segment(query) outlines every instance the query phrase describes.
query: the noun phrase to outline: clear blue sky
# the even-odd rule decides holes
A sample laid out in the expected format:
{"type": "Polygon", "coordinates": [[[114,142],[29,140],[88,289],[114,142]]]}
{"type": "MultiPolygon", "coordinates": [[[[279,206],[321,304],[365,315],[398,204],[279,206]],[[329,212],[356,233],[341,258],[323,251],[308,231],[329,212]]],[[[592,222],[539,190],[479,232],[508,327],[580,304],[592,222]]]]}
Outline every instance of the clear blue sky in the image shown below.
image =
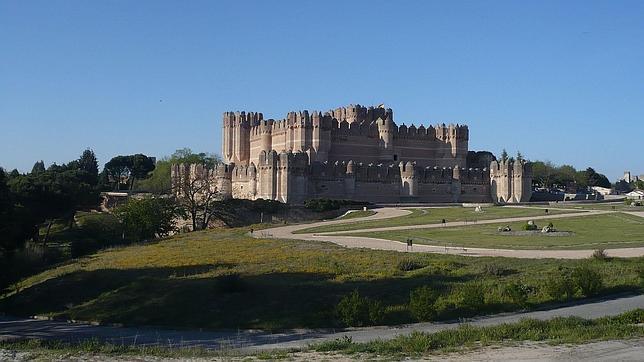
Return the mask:
{"type": "Polygon", "coordinates": [[[520,151],[530,159],[545,159],[584,168],[591,165],[614,181],[625,169],[644,174],[644,1],[303,1],[0,1],[0,166],[28,171],[36,160],[61,163],[78,157],[84,148],[93,147],[102,164],[117,154],[143,153],[159,157],[171,154],[176,148],[189,147],[196,151],[221,152],[221,113],[230,110],[262,111],[267,117],[282,118],[290,110],[312,109],[323,110],[351,103],[368,105],[383,103],[394,109],[396,123],[467,123],[470,128],[470,150],[520,151]]]}

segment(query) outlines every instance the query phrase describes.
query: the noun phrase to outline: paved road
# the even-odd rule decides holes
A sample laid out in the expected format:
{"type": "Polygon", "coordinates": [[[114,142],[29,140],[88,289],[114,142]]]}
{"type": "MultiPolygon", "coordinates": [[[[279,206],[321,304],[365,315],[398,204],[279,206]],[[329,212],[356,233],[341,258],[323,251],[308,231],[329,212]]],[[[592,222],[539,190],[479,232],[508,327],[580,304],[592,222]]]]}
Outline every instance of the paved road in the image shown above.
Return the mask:
{"type": "MultiPolygon", "coordinates": [[[[457,322],[447,323],[422,323],[393,327],[387,326],[349,329],[345,330],[293,330],[277,333],[253,330],[227,331],[214,332],[187,330],[171,330],[144,328],[122,328],[20,318],[0,317],[0,340],[27,338],[55,339],[70,341],[78,341],[90,339],[97,339],[119,344],[146,345],[161,345],[173,347],[199,346],[212,349],[237,348],[248,351],[307,347],[313,343],[349,336],[356,342],[364,342],[380,338],[385,339],[393,338],[401,334],[408,334],[414,331],[435,332],[442,330],[457,328],[461,323],[457,322]]],[[[638,308],[644,308],[644,295],[639,295],[572,306],[543,311],[507,314],[471,319],[467,323],[479,326],[488,326],[519,321],[522,317],[545,320],[561,316],[575,316],[585,318],[596,318],[615,315],[638,308]]]]}
{"type": "MultiPolygon", "coordinates": [[[[292,225],[268,229],[255,233],[254,237],[273,237],[277,238],[331,242],[348,248],[365,248],[377,250],[408,251],[406,243],[384,239],[359,236],[343,236],[339,235],[348,231],[317,233],[293,234],[296,230],[314,227],[345,223],[351,223],[346,220],[333,220],[301,225],[292,225]]],[[[582,259],[590,257],[595,250],[520,250],[452,247],[415,244],[411,252],[422,252],[452,254],[467,256],[497,256],[519,258],[547,258],[570,259],[582,259]]],[[[613,211],[593,210],[581,211],[571,208],[572,213],[562,214],[481,220],[475,223],[462,221],[456,222],[449,222],[444,225],[440,224],[432,224],[373,228],[361,230],[351,230],[350,233],[418,229],[464,226],[505,223],[520,221],[575,217],[611,213],[613,211]]],[[[386,208],[374,209],[377,213],[371,216],[353,220],[376,220],[406,215],[410,212],[399,208],[384,207],[386,208]]],[[[637,247],[633,248],[619,248],[606,250],[607,255],[613,257],[631,257],[644,256],[644,247],[637,247]]],[[[644,217],[644,213],[631,213],[635,215],[644,217]]]]}

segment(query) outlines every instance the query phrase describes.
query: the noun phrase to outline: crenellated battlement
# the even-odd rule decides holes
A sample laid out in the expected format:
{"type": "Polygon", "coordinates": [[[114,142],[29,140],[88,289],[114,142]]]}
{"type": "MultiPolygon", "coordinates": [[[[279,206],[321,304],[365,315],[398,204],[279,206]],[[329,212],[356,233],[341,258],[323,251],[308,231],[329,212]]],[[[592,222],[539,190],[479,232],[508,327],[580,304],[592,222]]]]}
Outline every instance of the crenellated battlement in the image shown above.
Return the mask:
{"type": "MultiPolygon", "coordinates": [[[[511,202],[525,199],[529,188],[527,180],[532,178],[531,166],[522,161],[514,163],[503,162],[489,163],[495,157],[469,157],[479,161],[468,164],[469,128],[463,124],[395,124],[393,110],[382,105],[366,107],[356,103],[324,112],[303,110],[288,112],[284,118],[274,119],[257,112],[225,112],[223,116],[223,159],[231,168],[214,171],[220,180],[230,179],[232,196],[246,198],[262,198],[300,203],[307,198],[318,197],[360,199],[387,202],[402,200],[450,202],[466,201],[471,202],[511,202]],[[490,166],[490,168],[467,168],[470,164],[476,167],[490,166]]],[[[188,169],[184,173],[198,175],[201,171],[188,169]]]]}

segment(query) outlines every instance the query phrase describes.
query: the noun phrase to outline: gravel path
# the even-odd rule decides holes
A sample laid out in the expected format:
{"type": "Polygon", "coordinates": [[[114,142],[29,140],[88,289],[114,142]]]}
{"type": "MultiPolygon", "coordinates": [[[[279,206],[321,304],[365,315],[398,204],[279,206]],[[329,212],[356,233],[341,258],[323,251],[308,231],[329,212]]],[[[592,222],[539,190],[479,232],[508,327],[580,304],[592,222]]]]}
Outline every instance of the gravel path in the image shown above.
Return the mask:
{"type": "MultiPolygon", "coordinates": [[[[354,328],[343,330],[292,330],[276,333],[255,330],[221,331],[216,332],[189,330],[174,330],[143,328],[123,328],[56,321],[6,317],[0,317],[0,340],[31,338],[54,339],[72,341],[78,341],[90,339],[97,339],[118,344],[147,345],[163,345],[173,347],[199,346],[214,349],[225,349],[238,348],[245,351],[252,351],[294,348],[303,348],[313,343],[349,336],[356,342],[364,342],[380,338],[385,339],[393,338],[401,334],[408,334],[414,331],[435,332],[459,327],[460,322],[442,323],[420,323],[393,327],[389,326],[360,328],[354,328]]],[[[486,326],[516,322],[523,318],[533,318],[543,320],[559,317],[574,316],[591,319],[615,315],[638,308],[644,308],[644,294],[559,308],[549,310],[496,315],[471,319],[465,322],[473,325],[486,326]]]]}
{"type": "MultiPolygon", "coordinates": [[[[519,258],[540,258],[581,259],[588,258],[593,254],[594,250],[522,250],[436,246],[417,244],[413,246],[413,250],[407,250],[406,243],[385,239],[373,238],[361,236],[342,236],[337,234],[399,230],[422,229],[515,222],[522,221],[561,218],[566,218],[610,213],[614,211],[590,210],[582,212],[578,210],[571,209],[572,213],[562,214],[480,220],[475,223],[463,221],[451,222],[444,224],[431,224],[387,227],[335,232],[294,234],[294,231],[307,228],[337,224],[348,223],[347,220],[324,221],[310,224],[292,225],[268,229],[255,233],[254,237],[271,237],[275,238],[331,242],[348,248],[365,248],[379,250],[422,252],[463,255],[468,256],[497,256],[519,258]]],[[[409,211],[398,208],[385,207],[376,210],[376,214],[368,217],[353,219],[361,221],[383,219],[406,215],[409,211]]],[[[606,254],[611,257],[633,257],[644,256],[644,247],[607,249],[606,254]]],[[[644,217],[644,213],[634,212],[630,214],[644,217]]]]}

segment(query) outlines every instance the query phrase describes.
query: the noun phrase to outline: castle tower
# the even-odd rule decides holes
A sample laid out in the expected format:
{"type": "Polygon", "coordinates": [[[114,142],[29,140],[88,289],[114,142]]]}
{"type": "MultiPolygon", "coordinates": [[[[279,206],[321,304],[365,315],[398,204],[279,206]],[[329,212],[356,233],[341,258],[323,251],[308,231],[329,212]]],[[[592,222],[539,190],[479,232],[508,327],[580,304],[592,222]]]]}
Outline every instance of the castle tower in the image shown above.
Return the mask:
{"type": "Polygon", "coordinates": [[[492,200],[496,203],[504,204],[505,203],[511,203],[526,202],[530,200],[532,193],[532,168],[531,164],[523,160],[512,161],[502,159],[498,161],[492,161],[490,168],[490,189],[492,200]]]}
{"type": "Polygon", "coordinates": [[[250,134],[251,126],[263,119],[262,113],[248,112],[225,112],[223,115],[223,130],[222,157],[226,163],[248,164],[250,157],[250,134]]]}
{"type": "Polygon", "coordinates": [[[409,162],[400,162],[399,166],[400,170],[401,180],[401,197],[414,197],[418,196],[418,178],[417,178],[415,166],[412,162],[408,161],[409,162]]]}
{"type": "Polygon", "coordinates": [[[393,112],[391,109],[387,109],[384,116],[384,119],[380,118],[377,121],[378,130],[378,134],[380,139],[379,144],[379,155],[381,161],[393,161],[393,153],[394,155],[393,147],[394,143],[393,142],[394,133],[395,129],[395,125],[393,121],[393,112]]]}

